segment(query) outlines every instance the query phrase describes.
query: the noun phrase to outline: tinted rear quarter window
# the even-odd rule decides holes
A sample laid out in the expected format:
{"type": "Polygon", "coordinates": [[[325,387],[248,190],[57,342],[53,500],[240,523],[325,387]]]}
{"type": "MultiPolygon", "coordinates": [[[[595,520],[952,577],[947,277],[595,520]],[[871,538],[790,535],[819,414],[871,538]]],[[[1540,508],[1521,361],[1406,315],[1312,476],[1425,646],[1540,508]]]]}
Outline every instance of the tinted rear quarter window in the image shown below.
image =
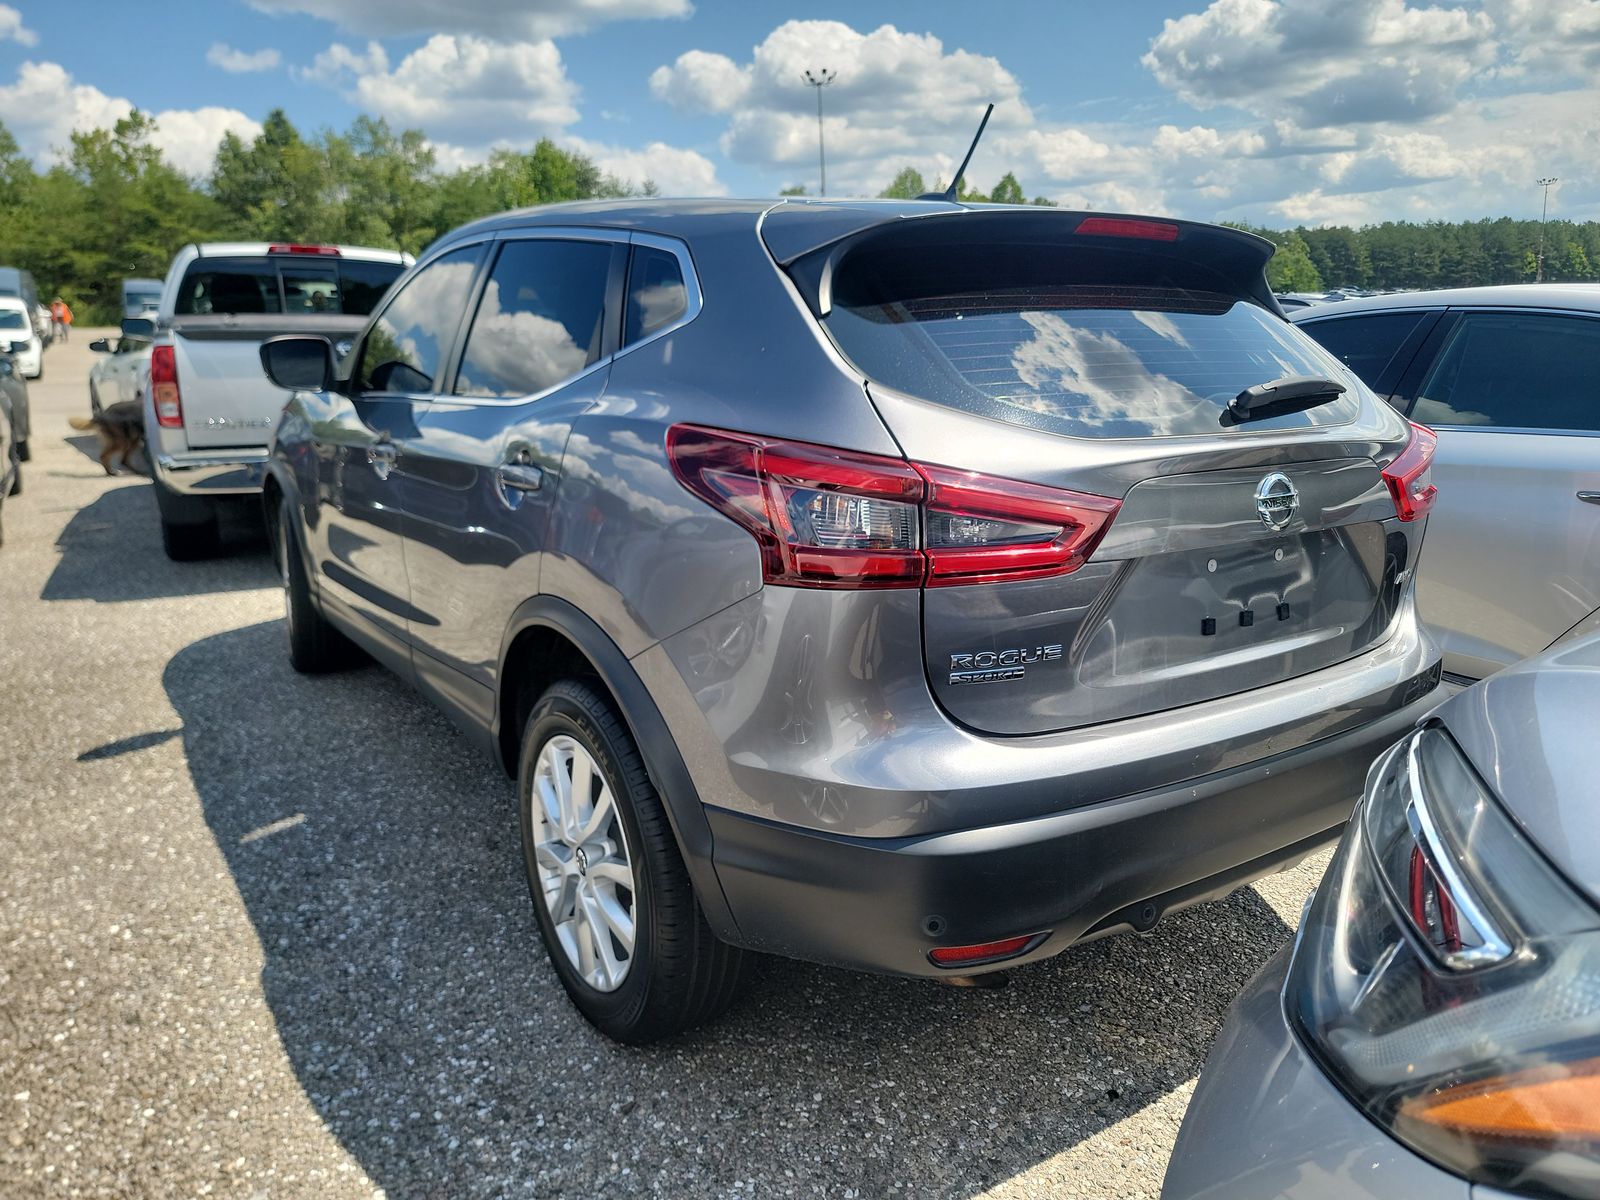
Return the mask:
{"type": "Polygon", "coordinates": [[[605,300],[614,250],[610,243],[532,239],[504,242],[485,287],[466,342],[454,391],[463,396],[512,397],[539,393],[581,372],[599,358],[604,330],[605,300]]]}
{"type": "Polygon", "coordinates": [[[1549,314],[1475,312],[1464,315],[1421,390],[1411,418],[1428,425],[1588,431],[1600,431],[1600,381],[1595,364],[1600,361],[1600,319],[1549,314]]]}
{"type": "Polygon", "coordinates": [[[373,311],[390,286],[403,271],[402,265],[398,263],[353,259],[343,259],[337,264],[342,296],[342,311],[348,314],[367,315],[373,311]]]}
{"type": "Polygon", "coordinates": [[[175,300],[174,311],[177,315],[237,314],[241,315],[279,313],[282,309],[276,265],[268,259],[241,259],[199,258],[188,267],[175,300]]]}
{"type": "Polygon", "coordinates": [[[1299,327],[1311,336],[1373,389],[1380,389],[1386,372],[1405,341],[1422,322],[1426,314],[1418,311],[1354,316],[1301,323],[1299,327]]]}
{"type": "Polygon", "coordinates": [[[687,312],[688,304],[687,290],[681,266],[675,255],[655,247],[635,246],[630,267],[624,344],[630,344],[667,326],[687,312]]]}
{"type": "MultiPolygon", "coordinates": [[[[905,296],[884,295],[880,281],[868,303],[837,294],[826,326],[840,348],[868,377],[907,393],[992,419],[1078,437],[1138,437],[1213,434],[1233,426],[1225,414],[1229,400],[1248,387],[1289,375],[1325,376],[1338,369],[1305,335],[1255,303],[1207,291],[1147,285],[1039,286],[1008,288],[1002,276],[986,289],[905,296]]],[[[1358,401],[1348,395],[1313,408],[1261,417],[1244,427],[1252,430],[1340,423],[1354,418],[1358,401]]],[[[1063,263],[1062,279],[1071,279],[1070,263],[1063,263]]]]}

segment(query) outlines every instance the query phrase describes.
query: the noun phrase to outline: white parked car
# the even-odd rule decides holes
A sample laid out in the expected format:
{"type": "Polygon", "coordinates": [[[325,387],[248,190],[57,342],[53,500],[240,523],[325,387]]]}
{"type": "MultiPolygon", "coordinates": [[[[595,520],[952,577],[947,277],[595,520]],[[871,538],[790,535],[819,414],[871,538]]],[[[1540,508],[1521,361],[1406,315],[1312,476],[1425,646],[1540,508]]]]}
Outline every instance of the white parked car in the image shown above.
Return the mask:
{"type": "Polygon", "coordinates": [[[90,403],[91,411],[98,415],[105,407],[119,402],[141,400],[148,380],[153,337],[148,335],[125,333],[114,339],[100,338],[90,343],[89,349],[100,355],[91,366],[89,377],[90,403]]]}
{"type": "Polygon", "coordinates": [[[0,338],[20,346],[14,353],[17,364],[25,378],[32,380],[41,378],[43,365],[43,346],[33,327],[30,305],[17,297],[0,296],[0,338]]]}

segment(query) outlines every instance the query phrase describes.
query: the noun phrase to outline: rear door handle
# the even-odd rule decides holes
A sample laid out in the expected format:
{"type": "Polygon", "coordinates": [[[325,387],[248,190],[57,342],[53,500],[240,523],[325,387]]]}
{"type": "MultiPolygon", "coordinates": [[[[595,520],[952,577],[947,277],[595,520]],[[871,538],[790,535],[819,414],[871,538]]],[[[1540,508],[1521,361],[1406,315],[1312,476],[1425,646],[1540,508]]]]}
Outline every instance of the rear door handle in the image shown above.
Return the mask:
{"type": "Polygon", "coordinates": [[[1578,500],[1595,504],[1600,504],[1600,492],[1592,491],[1580,491],[1576,493],[1578,500]]]}
{"type": "Polygon", "coordinates": [[[542,487],[543,473],[539,467],[525,463],[508,463],[498,468],[497,477],[502,489],[509,491],[526,492],[538,491],[542,487]]]}
{"type": "Polygon", "coordinates": [[[393,444],[385,440],[368,445],[366,459],[380,479],[387,479],[397,460],[397,453],[393,444]]]}

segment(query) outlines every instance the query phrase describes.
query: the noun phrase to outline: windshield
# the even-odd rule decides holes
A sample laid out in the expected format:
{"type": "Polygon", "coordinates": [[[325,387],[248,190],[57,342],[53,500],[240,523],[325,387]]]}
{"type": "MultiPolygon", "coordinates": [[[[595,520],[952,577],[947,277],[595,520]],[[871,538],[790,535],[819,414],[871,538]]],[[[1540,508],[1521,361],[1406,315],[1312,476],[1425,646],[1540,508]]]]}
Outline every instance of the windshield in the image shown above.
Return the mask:
{"type": "MultiPolygon", "coordinates": [[[[1059,286],[990,290],[836,305],[824,323],[841,349],[868,377],[915,396],[1005,422],[1082,437],[1148,437],[1215,433],[1230,426],[1227,403],[1247,387],[1291,375],[1333,376],[1354,388],[1356,383],[1295,328],[1253,303],[1218,294],[1154,286],[1059,286]]],[[[1251,430],[1342,423],[1354,418],[1358,403],[1353,395],[1314,407],[1250,421],[1251,430]]]]}

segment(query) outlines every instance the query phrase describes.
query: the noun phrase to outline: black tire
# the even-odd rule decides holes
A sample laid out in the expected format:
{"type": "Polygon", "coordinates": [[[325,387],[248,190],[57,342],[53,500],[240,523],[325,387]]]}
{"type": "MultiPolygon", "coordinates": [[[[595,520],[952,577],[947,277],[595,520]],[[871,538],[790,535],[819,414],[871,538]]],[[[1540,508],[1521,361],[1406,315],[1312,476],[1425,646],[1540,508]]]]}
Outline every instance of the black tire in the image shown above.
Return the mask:
{"type": "Polygon", "coordinates": [[[31,461],[31,452],[28,440],[22,440],[17,443],[17,462],[27,462],[31,461]]]}
{"type": "Polygon", "coordinates": [[[222,551],[216,504],[208,500],[173,493],[157,479],[153,489],[159,513],[163,547],[170,560],[181,562],[195,561],[217,556],[222,551]]]}
{"type": "Polygon", "coordinates": [[[525,868],[535,913],[549,958],[574,1005],[599,1031],[620,1042],[642,1044],[679,1034],[720,1016],[737,998],[745,978],[745,954],[714,936],[701,911],[660,798],[625,723],[602,692],[589,682],[567,679],[551,686],[537,702],[527,720],[520,759],[518,803],[525,868]],[[612,794],[630,852],[637,887],[633,892],[634,946],[627,975],[614,991],[602,991],[585,982],[560,945],[535,866],[534,773],[541,749],[558,734],[581,742],[598,765],[612,794]]]}
{"type": "Polygon", "coordinates": [[[327,621],[311,595],[310,586],[301,552],[293,509],[287,497],[280,499],[272,537],[273,548],[285,595],[285,625],[290,664],[295,671],[304,674],[322,674],[346,668],[362,660],[362,655],[355,645],[327,621]]]}

